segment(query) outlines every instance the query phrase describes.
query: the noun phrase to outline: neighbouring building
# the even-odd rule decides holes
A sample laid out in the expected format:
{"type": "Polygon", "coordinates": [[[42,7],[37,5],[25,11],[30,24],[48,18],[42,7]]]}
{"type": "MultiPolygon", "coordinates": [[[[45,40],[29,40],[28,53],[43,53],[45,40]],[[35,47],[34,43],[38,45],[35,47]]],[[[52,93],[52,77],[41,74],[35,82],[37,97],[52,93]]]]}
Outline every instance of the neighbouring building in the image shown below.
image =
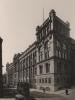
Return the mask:
{"type": "Polygon", "coordinates": [[[23,53],[15,55],[12,63],[11,64],[7,64],[8,81],[8,84],[12,84],[12,87],[16,87],[18,82],[28,82],[32,88],[43,89],[44,87],[46,91],[54,91],[62,88],[69,87],[75,84],[75,40],[70,37],[70,27],[69,22],[65,22],[59,18],[54,10],[51,10],[49,14],[49,17],[45,20],[41,26],[37,26],[36,31],[36,41],[26,49],[23,53]]]}
{"type": "Polygon", "coordinates": [[[20,54],[16,54],[15,56],[14,54],[13,63],[9,63],[11,64],[7,63],[6,65],[7,77],[7,84],[9,88],[10,86],[10,88],[14,86],[15,88],[17,86],[18,80],[19,76],[18,78],[19,72],[18,74],[19,66],[19,58],[20,54]]]}
{"type": "Polygon", "coordinates": [[[7,81],[8,83],[7,77],[8,79],[7,74],[8,73],[4,73],[3,76],[3,88],[6,88],[7,86],[7,81]]]}
{"type": "Polygon", "coordinates": [[[0,38],[0,97],[4,96],[3,95],[3,83],[2,70],[2,41],[3,41],[1,37],[0,38]]]}
{"type": "Polygon", "coordinates": [[[7,86],[9,87],[13,87],[14,83],[13,85],[13,81],[14,77],[13,79],[14,73],[14,64],[12,63],[9,64],[8,62],[6,66],[7,76],[7,86]]]}

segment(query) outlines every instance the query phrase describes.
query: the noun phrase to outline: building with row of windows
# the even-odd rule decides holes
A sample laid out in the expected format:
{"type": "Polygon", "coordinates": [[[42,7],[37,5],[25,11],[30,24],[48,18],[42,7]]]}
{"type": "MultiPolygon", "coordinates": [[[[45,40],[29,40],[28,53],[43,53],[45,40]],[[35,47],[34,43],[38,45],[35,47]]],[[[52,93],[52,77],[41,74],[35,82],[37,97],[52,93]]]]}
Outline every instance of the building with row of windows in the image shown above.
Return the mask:
{"type": "Polygon", "coordinates": [[[0,36],[0,98],[3,97],[3,83],[2,70],[2,66],[3,68],[2,61],[2,44],[3,40],[0,36]]]}
{"type": "Polygon", "coordinates": [[[49,17],[45,20],[41,26],[37,26],[36,31],[36,41],[31,45],[23,52],[19,54],[16,54],[13,59],[13,62],[9,64],[9,62],[6,66],[8,81],[8,85],[11,87],[16,87],[18,82],[28,82],[32,88],[42,89],[45,88],[45,90],[50,91],[54,91],[59,89],[60,88],[65,88],[66,86],[70,86],[74,84],[75,84],[75,60],[74,62],[75,55],[74,57],[75,51],[75,40],[73,40],[70,36],[70,31],[69,22],[65,22],[63,21],[57,16],[55,11],[53,10],[51,10],[49,14],[49,17]]]}

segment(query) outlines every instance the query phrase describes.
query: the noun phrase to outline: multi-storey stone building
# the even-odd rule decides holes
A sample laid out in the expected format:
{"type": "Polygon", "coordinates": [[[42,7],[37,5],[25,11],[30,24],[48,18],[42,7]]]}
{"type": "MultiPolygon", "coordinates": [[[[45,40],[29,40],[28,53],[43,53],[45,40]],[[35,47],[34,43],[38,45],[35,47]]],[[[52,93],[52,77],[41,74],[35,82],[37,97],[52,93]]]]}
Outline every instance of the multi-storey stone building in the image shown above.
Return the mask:
{"type": "Polygon", "coordinates": [[[2,70],[2,42],[3,40],[0,36],[0,97],[4,96],[3,95],[3,83],[2,70]]]}
{"type": "Polygon", "coordinates": [[[7,78],[7,73],[4,73],[3,76],[3,88],[7,87],[7,81],[8,83],[7,78]]]}
{"type": "Polygon", "coordinates": [[[7,63],[6,67],[7,75],[7,83],[8,87],[14,87],[12,86],[16,87],[18,82],[18,77],[19,79],[18,75],[19,63],[19,58],[20,54],[15,54],[17,55],[14,55],[13,59],[13,63],[9,63],[11,64],[7,63]]]}
{"type": "Polygon", "coordinates": [[[9,63],[11,64],[7,63],[6,67],[7,75],[7,83],[8,87],[12,87],[13,85],[13,78],[14,72],[13,69],[14,71],[14,67],[13,63],[9,63]]]}
{"type": "MultiPolygon", "coordinates": [[[[70,36],[70,31],[69,22],[66,22],[66,23],[59,18],[56,14],[54,10],[51,10],[50,14],[49,12],[49,16],[44,22],[41,26],[37,26],[36,31],[36,36],[37,40],[31,45],[30,45],[28,49],[27,49],[22,53],[18,55],[20,56],[16,56],[13,62],[15,70],[15,74],[13,73],[11,74],[18,77],[14,77],[13,79],[14,83],[16,79],[16,83],[16,84],[12,86],[14,86],[18,83],[17,82],[28,82],[31,86],[33,88],[41,89],[45,88],[45,90],[50,91],[54,91],[60,89],[58,88],[63,88],[69,86],[70,86],[74,83],[75,83],[74,79],[75,75],[74,68],[75,64],[74,60],[75,48],[75,40],[71,39],[70,36]]],[[[9,71],[8,69],[7,72],[9,71]]],[[[10,65],[9,66],[10,68],[10,65]]]]}

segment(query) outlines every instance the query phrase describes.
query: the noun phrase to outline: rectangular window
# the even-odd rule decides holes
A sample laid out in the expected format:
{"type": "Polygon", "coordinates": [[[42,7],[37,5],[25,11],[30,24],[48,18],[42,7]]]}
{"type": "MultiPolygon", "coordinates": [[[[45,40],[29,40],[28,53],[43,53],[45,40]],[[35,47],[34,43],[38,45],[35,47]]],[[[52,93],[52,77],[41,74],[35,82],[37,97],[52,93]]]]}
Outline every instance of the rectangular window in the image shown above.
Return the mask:
{"type": "Polygon", "coordinates": [[[36,55],[36,50],[33,54],[33,64],[36,64],[37,61],[35,60],[37,60],[36,55]]]}
{"type": "Polygon", "coordinates": [[[26,70],[24,70],[24,76],[26,79],[26,70]]]}
{"type": "Polygon", "coordinates": [[[28,57],[26,57],[26,69],[28,66],[28,57]]]}
{"type": "Polygon", "coordinates": [[[47,83],[47,78],[45,78],[45,83],[47,83]]]}
{"type": "Polygon", "coordinates": [[[40,47],[39,50],[39,61],[42,61],[43,59],[43,47],[40,47]]]}
{"type": "Polygon", "coordinates": [[[46,73],[50,72],[50,64],[48,63],[46,63],[46,73]]]}
{"type": "Polygon", "coordinates": [[[41,79],[39,79],[39,83],[41,83],[41,79]]]}
{"type": "Polygon", "coordinates": [[[30,74],[32,77],[32,67],[30,67],[30,74]]]}
{"type": "Polygon", "coordinates": [[[24,58],[23,62],[24,70],[25,68],[25,60],[24,58]]]}
{"type": "Polygon", "coordinates": [[[29,76],[29,72],[27,67],[26,72],[26,76],[28,77],[29,76]]]}
{"type": "Polygon", "coordinates": [[[49,54],[50,46],[48,40],[45,44],[44,51],[45,49],[45,59],[48,59],[49,58],[49,54]]]}
{"type": "Polygon", "coordinates": [[[57,64],[57,73],[61,73],[62,72],[61,67],[61,63],[62,65],[61,61],[58,61],[57,64]]]}
{"type": "Polygon", "coordinates": [[[36,79],[34,79],[34,83],[36,83],[36,79]]]}
{"type": "Polygon", "coordinates": [[[63,49],[66,50],[66,46],[67,45],[63,44],[63,49]]]}
{"type": "Polygon", "coordinates": [[[51,83],[51,78],[48,78],[48,83],[51,83]]]}
{"type": "Polygon", "coordinates": [[[34,71],[35,75],[37,75],[37,68],[35,68],[34,71]]]}
{"type": "Polygon", "coordinates": [[[42,83],[44,83],[44,78],[42,78],[42,83]]]}
{"type": "Polygon", "coordinates": [[[36,60],[36,55],[37,57],[36,53],[37,53],[35,50],[34,55],[34,63],[35,65],[37,61],[36,60]]]}
{"type": "Polygon", "coordinates": [[[30,67],[32,64],[32,54],[30,54],[30,67]]]}
{"type": "Polygon", "coordinates": [[[46,35],[46,27],[45,29],[44,27],[43,32],[44,38],[46,35]]]}
{"type": "Polygon", "coordinates": [[[49,23],[46,28],[47,32],[46,30],[46,36],[49,32],[49,23]]]}
{"type": "Polygon", "coordinates": [[[43,66],[41,64],[39,67],[39,73],[42,74],[43,72],[43,66]]]}
{"type": "Polygon", "coordinates": [[[59,56],[61,59],[61,51],[59,49],[59,56]]]}
{"type": "Polygon", "coordinates": [[[58,57],[58,49],[56,49],[56,57],[58,57]]]}

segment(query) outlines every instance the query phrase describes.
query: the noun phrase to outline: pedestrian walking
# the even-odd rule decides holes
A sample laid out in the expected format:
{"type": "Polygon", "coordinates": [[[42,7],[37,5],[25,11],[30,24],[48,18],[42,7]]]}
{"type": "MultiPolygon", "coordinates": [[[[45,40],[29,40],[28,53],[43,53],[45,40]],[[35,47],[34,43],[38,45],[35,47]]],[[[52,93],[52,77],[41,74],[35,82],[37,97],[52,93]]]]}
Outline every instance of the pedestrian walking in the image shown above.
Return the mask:
{"type": "Polygon", "coordinates": [[[68,95],[68,89],[65,90],[66,95],[68,95]]]}

